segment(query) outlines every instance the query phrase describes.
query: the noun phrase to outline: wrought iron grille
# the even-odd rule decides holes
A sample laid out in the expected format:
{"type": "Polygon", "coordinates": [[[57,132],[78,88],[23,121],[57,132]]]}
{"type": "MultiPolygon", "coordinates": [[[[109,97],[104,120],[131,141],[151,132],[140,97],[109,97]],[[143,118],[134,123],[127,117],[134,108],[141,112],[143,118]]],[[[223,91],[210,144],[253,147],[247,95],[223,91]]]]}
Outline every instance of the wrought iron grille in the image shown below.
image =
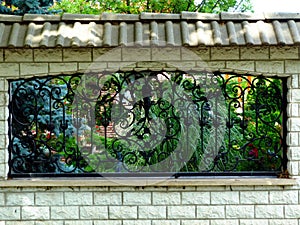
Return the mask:
{"type": "Polygon", "coordinates": [[[157,72],[143,71],[136,72],[96,73],[53,76],[10,81],[9,97],[9,173],[9,177],[44,176],[110,176],[171,175],[274,175],[286,169],[285,121],[286,113],[286,85],[285,80],[274,77],[270,78],[260,76],[199,72],[157,72]]]}

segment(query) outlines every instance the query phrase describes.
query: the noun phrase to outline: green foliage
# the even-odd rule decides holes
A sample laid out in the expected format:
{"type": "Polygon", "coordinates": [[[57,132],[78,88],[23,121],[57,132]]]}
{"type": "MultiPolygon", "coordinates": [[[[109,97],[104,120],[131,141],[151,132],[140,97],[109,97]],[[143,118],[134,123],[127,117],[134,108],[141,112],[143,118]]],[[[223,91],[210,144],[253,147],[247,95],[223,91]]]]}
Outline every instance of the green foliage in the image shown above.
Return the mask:
{"type": "Polygon", "coordinates": [[[53,6],[54,2],[53,0],[3,0],[5,1],[0,1],[0,14],[6,14],[23,15],[27,13],[30,14],[46,14],[57,13],[60,11],[54,10],[50,10],[50,7],[53,6]]]}
{"type": "Polygon", "coordinates": [[[136,14],[143,12],[166,13],[179,13],[183,11],[207,12],[212,13],[218,13],[224,11],[238,11],[243,12],[252,10],[251,0],[204,0],[196,4],[194,0],[92,0],[88,1],[84,0],[62,0],[61,2],[57,2],[53,8],[54,9],[69,13],[94,14],[99,14],[103,12],[127,13],[136,14]]]}

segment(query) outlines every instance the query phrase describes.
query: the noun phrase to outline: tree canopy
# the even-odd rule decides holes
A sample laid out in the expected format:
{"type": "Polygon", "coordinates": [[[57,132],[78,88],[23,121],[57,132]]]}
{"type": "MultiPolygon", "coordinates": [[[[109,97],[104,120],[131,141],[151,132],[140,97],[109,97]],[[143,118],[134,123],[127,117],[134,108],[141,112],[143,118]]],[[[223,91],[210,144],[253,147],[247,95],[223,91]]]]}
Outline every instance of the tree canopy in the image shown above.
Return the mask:
{"type": "Polygon", "coordinates": [[[132,13],[130,14],[145,12],[168,13],[178,13],[182,11],[217,13],[223,11],[242,12],[251,11],[252,7],[251,0],[59,0],[55,1],[51,0],[0,0],[0,14],[9,14],[22,15],[26,13],[37,14],[48,14],[60,12],[90,14],[98,14],[103,12],[132,13]]]}

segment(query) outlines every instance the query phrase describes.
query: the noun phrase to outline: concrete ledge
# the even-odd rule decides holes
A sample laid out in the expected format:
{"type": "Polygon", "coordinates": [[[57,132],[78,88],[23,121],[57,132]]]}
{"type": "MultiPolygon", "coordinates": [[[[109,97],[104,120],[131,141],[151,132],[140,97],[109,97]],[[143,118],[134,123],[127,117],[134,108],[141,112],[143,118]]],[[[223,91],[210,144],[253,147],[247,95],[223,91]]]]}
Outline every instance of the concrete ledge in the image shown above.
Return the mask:
{"type": "Polygon", "coordinates": [[[83,179],[73,178],[70,179],[62,178],[51,179],[47,178],[41,179],[37,178],[27,179],[19,179],[0,181],[0,187],[82,187],[105,186],[127,186],[131,187],[144,186],[157,186],[164,187],[171,186],[169,187],[188,186],[290,186],[297,185],[296,179],[288,179],[266,178],[234,178],[230,179],[222,178],[196,178],[192,177],[190,178],[165,178],[167,179],[159,178],[110,178],[112,179],[104,178],[81,178],[83,179]]]}

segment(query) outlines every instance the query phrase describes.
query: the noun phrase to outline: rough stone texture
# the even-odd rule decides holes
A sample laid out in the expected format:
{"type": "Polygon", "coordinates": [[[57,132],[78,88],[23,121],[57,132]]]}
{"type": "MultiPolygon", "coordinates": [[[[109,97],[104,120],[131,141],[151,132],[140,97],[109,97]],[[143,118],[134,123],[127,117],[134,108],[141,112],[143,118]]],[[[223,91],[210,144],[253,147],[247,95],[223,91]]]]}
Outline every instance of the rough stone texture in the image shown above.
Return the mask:
{"type": "MultiPolygon", "coordinates": [[[[228,185],[192,187],[148,187],[142,188],[119,186],[121,187],[92,187],[68,188],[67,182],[65,187],[46,187],[42,188],[28,187],[0,187],[0,225],[127,225],[221,225],[277,225],[281,224],[298,225],[300,219],[299,186],[288,187],[276,186],[260,186],[252,184],[248,186],[232,186],[228,185]]],[[[4,178],[7,173],[7,125],[8,83],[7,79],[29,78],[35,75],[47,74],[56,75],[62,73],[74,73],[79,71],[92,70],[102,71],[108,68],[115,69],[122,67],[138,70],[160,70],[166,68],[171,71],[177,67],[187,68],[194,67],[226,72],[243,71],[256,75],[264,75],[275,74],[288,77],[288,110],[287,134],[288,156],[289,160],[288,167],[290,174],[299,179],[300,143],[300,90],[298,46],[271,46],[221,47],[171,48],[150,47],[136,48],[95,48],[19,49],[0,49],[0,176],[4,178]]],[[[205,15],[193,14],[185,14],[187,20],[205,15]]],[[[230,18],[230,14],[223,17],[230,18]]]]}

